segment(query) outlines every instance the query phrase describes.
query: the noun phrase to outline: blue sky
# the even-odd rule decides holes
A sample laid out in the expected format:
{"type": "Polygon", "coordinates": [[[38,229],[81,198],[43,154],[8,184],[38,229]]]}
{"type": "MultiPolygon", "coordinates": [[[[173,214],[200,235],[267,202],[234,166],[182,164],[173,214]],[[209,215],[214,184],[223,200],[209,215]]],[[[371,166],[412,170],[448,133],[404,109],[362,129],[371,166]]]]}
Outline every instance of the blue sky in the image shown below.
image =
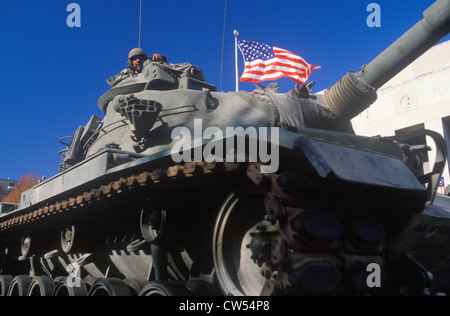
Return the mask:
{"type": "MultiPolygon", "coordinates": [[[[0,0],[0,76],[0,178],[18,179],[31,172],[48,178],[58,173],[59,151],[64,147],[57,141],[60,137],[72,135],[79,125],[85,125],[92,114],[104,117],[97,105],[97,99],[109,89],[105,79],[125,69],[128,51],[138,46],[139,22],[139,0],[40,0],[0,0]],[[81,28],[69,28],[65,22],[70,13],[66,11],[68,5],[74,2],[80,5],[81,28]]],[[[350,70],[357,71],[423,17],[422,13],[434,0],[318,0],[312,1],[302,0],[227,0],[222,92],[235,90],[234,53],[234,29],[240,32],[239,39],[260,42],[286,49],[303,57],[312,65],[321,65],[322,69],[313,71],[309,80],[317,82],[314,91],[320,91],[328,87],[350,70]],[[366,22],[368,16],[367,7],[369,3],[377,3],[381,9],[381,27],[370,28],[366,22]]],[[[220,86],[225,0],[143,0],[142,34],[141,45],[150,56],[156,52],[166,55],[171,63],[191,62],[203,70],[209,83],[220,86]]],[[[287,92],[296,85],[291,79],[285,78],[276,81],[280,84],[280,92],[287,92]]],[[[240,82],[240,90],[251,91],[255,88],[253,84],[240,82]]],[[[239,52],[239,72],[243,72],[243,61],[239,52]]]]}

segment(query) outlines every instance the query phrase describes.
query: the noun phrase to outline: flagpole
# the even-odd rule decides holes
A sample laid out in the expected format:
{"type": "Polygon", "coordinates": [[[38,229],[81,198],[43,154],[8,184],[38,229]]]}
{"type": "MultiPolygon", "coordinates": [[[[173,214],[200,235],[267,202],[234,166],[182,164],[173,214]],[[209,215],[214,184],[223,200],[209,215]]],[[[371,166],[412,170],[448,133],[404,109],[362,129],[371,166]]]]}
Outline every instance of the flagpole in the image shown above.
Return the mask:
{"type": "Polygon", "coordinates": [[[223,29],[222,48],[221,68],[220,83],[220,92],[222,92],[223,73],[224,52],[225,36],[226,24],[227,6],[227,0],[225,0],[224,17],[223,29]]]}
{"type": "Polygon", "coordinates": [[[142,0],[140,0],[140,6],[139,23],[139,40],[138,47],[141,48],[141,37],[142,21],[142,0]]]}
{"type": "Polygon", "coordinates": [[[237,37],[239,34],[240,33],[236,30],[234,30],[235,42],[235,64],[236,82],[236,92],[240,91],[239,90],[239,86],[238,71],[238,50],[237,37]]]}

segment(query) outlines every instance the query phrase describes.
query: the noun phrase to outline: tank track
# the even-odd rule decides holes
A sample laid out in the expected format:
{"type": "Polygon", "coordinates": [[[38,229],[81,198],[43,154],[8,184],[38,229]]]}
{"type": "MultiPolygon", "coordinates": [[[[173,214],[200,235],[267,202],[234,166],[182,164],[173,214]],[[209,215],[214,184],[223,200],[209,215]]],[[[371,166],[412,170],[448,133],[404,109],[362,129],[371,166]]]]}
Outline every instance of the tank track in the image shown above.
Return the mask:
{"type": "MultiPolygon", "coordinates": [[[[217,194],[224,196],[243,187],[255,187],[260,191],[265,214],[253,221],[254,225],[245,232],[245,237],[238,241],[247,249],[248,259],[253,261],[253,268],[263,280],[261,295],[336,295],[375,294],[377,289],[367,287],[367,268],[370,263],[384,268],[386,251],[384,227],[376,220],[368,217],[356,217],[350,214],[338,214],[320,205],[310,205],[308,197],[304,195],[298,184],[304,179],[296,170],[278,174],[260,174],[258,163],[212,163],[203,162],[179,164],[138,173],[127,177],[121,177],[87,191],[24,209],[0,222],[0,238],[6,235],[13,236],[14,242],[23,244],[23,232],[37,231],[41,232],[56,223],[61,228],[68,223],[79,220],[101,207],[120,208],[119,213],[109,212],[106,220],[104,212],[95,217],[91,229],[104,220],[112,227],[122,227],[125,213],[129,215],[131,221],[139,221],[138,210],[150,205],[173,205],[178,198],[183,199],[203,189],[205,194],[213,194],[216,201],[217,194]],[[213,191],[211,184],[219,179],[224,184],[219,193],[213,191]],[[156,201],[151,199],[152,193],[156,196],[164,196],[156,201]],[[122,209],[128,207],[128,211],[122,209]]],[[[111,277],[84,277],[79,287],[70,287],[70,275],[53,276],[51,272],[43,276],[15,275],[0,275],[0,295],[60,296],[133,295],[208,295],[212,293],[230,295],[248,295],[244,290],[232,291],[220,283],[221,293],[215,281],[204,277],[209,270],[193,273],[194,264],[189,271],[177,279],[167,275],[155,278],[153,274],[146,279],[111,277]]],[[[129,252],[138,251],[149,244],[137,236],[134,227],[120,242],[114,241],[115,247],[124,248],[129,252]]],[[[73,256],[71,260],[80,263],[91,255],[88,250],[73,256]]],[[[216,221],[216,230],[220,223],[216,211],[210,211],[208,224],[216,221]]],[[[51,258],[53,252],[47,249],[37,257],[51,258]]],[[[27,262],[29,258],[22,248],[20,261],[27,262]]],[[[8,249],[8,253],[16,254],[21,251],[8,249]]],[[[56,245],[55,256],[62,253],[56,245]]]]}
{"type": "Polygon", "coordinates": [[[6,231],[40,221],[59,214],[76,210],[92,204],[134,190],[132,189],[141,188],[152,185],[160,185],[169,181],[173,181],[191,177],[201,174],[205,174],[234,171],[240,167],[238,163],[226,163],[222,164],[202,162],[198,163],[193,162],[182,165],[177,165],[171,166],[166,169],[158,169],[148,172],[143,172],[137,175],[132,175],[128,177],[124,177],[92,189],[76,196],[72,196],[53,202],[48,203],[44,206],[38,207],[30,207],[21,211],[20,214],[15,215],[8,219],[0,222],[0,232],[6,231]]]}

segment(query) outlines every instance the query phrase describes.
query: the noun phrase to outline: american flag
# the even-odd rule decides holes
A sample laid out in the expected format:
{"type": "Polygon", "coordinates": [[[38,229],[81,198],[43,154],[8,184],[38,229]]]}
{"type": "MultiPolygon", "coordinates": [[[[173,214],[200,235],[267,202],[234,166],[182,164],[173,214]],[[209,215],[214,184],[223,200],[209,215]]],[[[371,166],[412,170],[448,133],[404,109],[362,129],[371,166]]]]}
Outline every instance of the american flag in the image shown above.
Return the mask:
{"type": "Polygon", "coordinates": [[[268,80],[275,80],[285,76],[289,77],[298,83],[303,84],[306,82],[312,70],[322,68],[319,66],[313,66],[309,64],[301,57],[286,50],[268,45],[255,42],[242,41],[238,41],[239,47],[243,55],[245,64],[245,69],[240,81],[253,82],[258,82],[268,80]]]}
{"type": "Polygon", "coordinates": [[[445,181],[444,177],[441,177],[439,184],[440,193],[445,194],[446,189],[445,185],[445,181]]]}

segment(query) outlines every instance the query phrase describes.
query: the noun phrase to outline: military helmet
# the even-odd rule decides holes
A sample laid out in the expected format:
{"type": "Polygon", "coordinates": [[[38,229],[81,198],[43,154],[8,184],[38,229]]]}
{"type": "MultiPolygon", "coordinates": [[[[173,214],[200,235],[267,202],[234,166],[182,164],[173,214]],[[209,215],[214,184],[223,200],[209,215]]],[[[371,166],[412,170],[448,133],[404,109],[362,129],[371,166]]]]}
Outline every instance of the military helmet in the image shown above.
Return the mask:
{"type": "Polygon", "coordinates": [[[131,62],[131,58],[137,56],[141,55],[145,57],[146,60],[148,58],[144,50],[140,48],[133,48],[129,53],[128,59],[130,63],[131,62]]]}

